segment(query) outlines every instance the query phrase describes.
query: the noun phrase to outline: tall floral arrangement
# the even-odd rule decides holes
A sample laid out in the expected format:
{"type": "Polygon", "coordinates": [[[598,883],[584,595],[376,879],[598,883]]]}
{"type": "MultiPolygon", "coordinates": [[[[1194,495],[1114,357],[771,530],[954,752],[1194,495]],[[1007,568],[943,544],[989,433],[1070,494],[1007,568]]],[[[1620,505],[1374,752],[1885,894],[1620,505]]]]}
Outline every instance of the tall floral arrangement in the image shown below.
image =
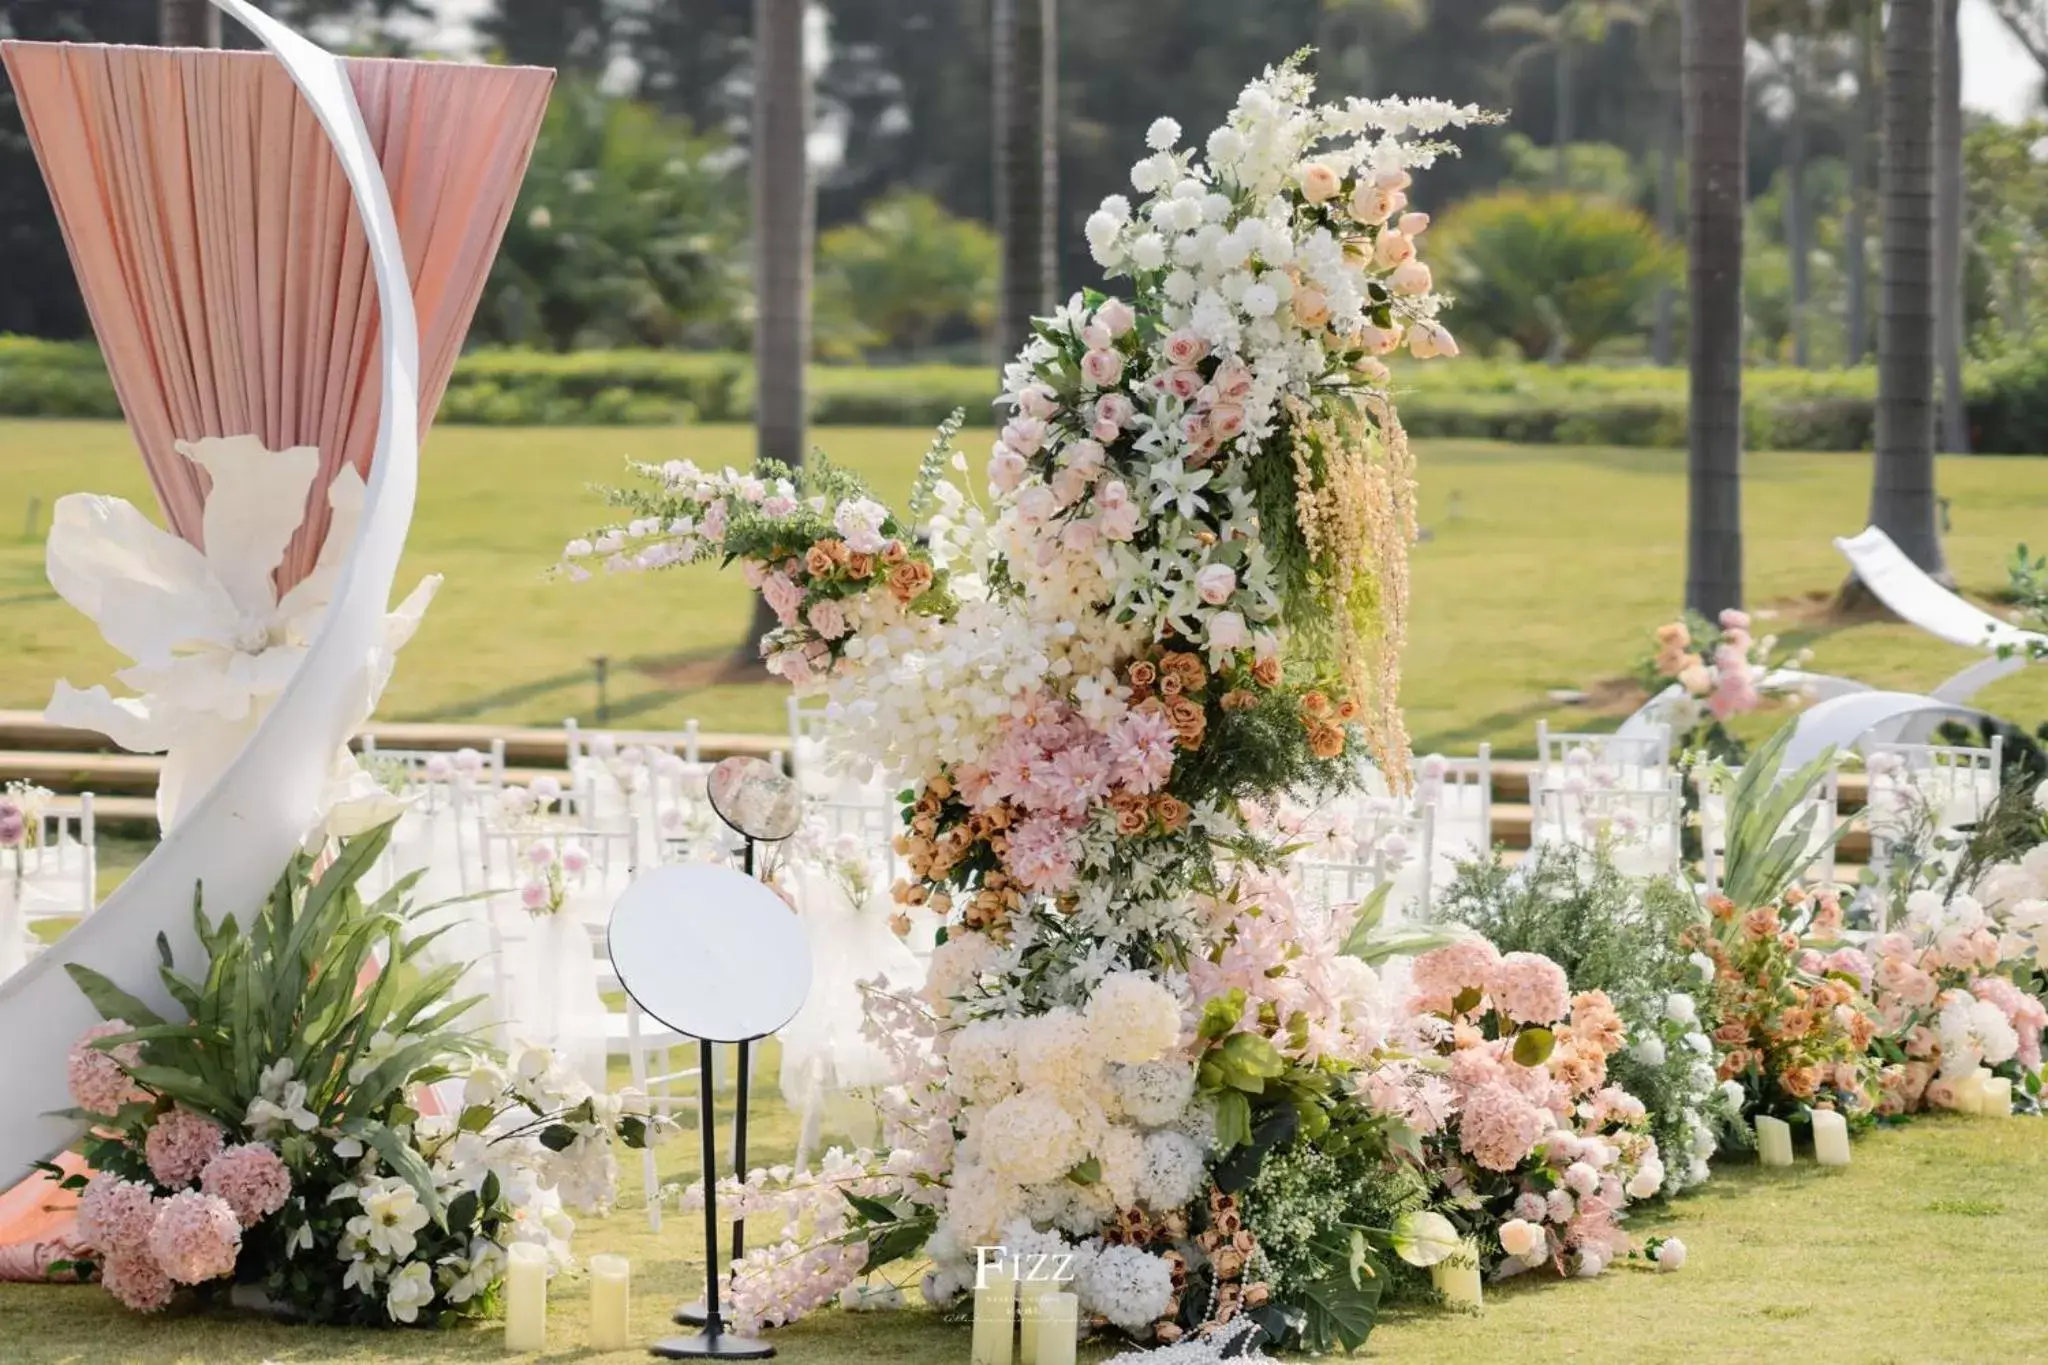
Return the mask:
{"type": "Polygon", "coordinates": [[[107,1021],[86,1033],[68,1058],[75,1115],[93,1125],[82,1151],[95,1174],[66,1180],[82,1190],[79,1227],[104,1287],[131,1310],[157,1312],[182,1294],[208,1295],[243,1286],[290,1314],[322,1323],[424,1324],[491,1311],[511,1243],[537,1242],[564,1268],[572,1223],[564,1208],[608,1205],[616,1171],[612,1138],[644,1143],[648,1121],[618,1098],[592,1094],[541,1049],[524,1049],[507,1065],[461,1026],[474,1000],[450,998],[461,967],[428,968],[421,956],[432,936],[411,934],[407,878],[373,903],[360,898],[356,883],[385,850],[389,825],[348,841],[316,877],[311,856],[297,856],[247,930],[194,909],[195,928],[210,962],[202,975],[182,976],[166,951],[161,981],[189,1018],[175,1023],[82,965],[68,970],[107,1021]]]}
{"type": "Polygon", "coordinates": [[[1639,665],[1638,673],[1651,689],[1676,689],[1664,712],[1678,751],[1695,757],[1739,764],[1747,749],[1728,727],[1730,722],[1755,711],[1773,696],[1797,700],[1805,697],[1804,683],[1784,671],[1803,668],[1809,659],[1805,651],[1780,659],[1776,636],[1755,636],[1750,614],[1730,607],[1712,620],[1694,614],[1659,626],[1654,634],[1655,652],[1639,665]]]}
{"type": "Polygon", "coordinates": [[[1323,795],[1356,783],[1364,760],[1404,782],[1409,760],[1397,702],[1416,480],[1386,358],[1456,355],[1421,249],[1429,219],[1408,204],[1413,174],[1445,151],[1436,135],[1481,115],[1427,100],[1319,104],[1298,58],[1266,72],[1197,149],[1169,118],[1154,122],[1130,185],[1087,219],[1089,247],[1124,296],[1083,293],[1043,320],[1004,376],[1004,422],[978,481],[943,429],[900,516],[830,463],[707,472],[686,461],[638,468],[639,483],[609,495],[628,518],[566,546],[565,571],[648,570],[715,557],[736,562],[778,621],[761,645],[771,670],[826,699],[839,751],[903,784],[900,900],[944,919],[923,991],[875,997],[904,1046],[905,1082],[889,1103],[895,1194],[863,1197],[853,1233],[888,1246],[925,1237],[937,1296],[965,1281],[978,1243],[1072,1242],[1083,1306],[1099,1321],[1164,1340],[1251,1313],[1271,1337],[1354,1345],[1369,1327],[1367,1239],[1391,1235],[1370,1210],[1332,1218],[1315,1268],[1289,1267],[1305,1297],[1276,1302],[1261,1241],[1238,1198],[1270,1154],[1344,1138],[1384,1153],[1394,1124],[1359,1088],[1386,1046],[1389,1013],[1373,972],[1369,916],[1318,921],[1295,906],[1279,874],[1288,851],[1268,810],[1286,793],[1323,795]]]}

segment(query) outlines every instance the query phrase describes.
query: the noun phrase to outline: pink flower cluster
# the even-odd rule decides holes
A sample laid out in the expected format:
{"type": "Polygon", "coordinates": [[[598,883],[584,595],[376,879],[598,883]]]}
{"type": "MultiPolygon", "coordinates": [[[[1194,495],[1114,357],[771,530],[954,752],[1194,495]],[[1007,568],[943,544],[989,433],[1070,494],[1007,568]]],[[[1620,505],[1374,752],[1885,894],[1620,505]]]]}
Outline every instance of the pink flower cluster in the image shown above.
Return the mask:
{"type": "Polygon", "coordinates": [[[1417,957],[1413,966],[1411,1012],[1450,1015],[1458,1013],[1474,1016],[1492,1008],[1517,1025],[1545,1025],[1563,1019],[1572,1006],[1566,974],[1555,962],[1536,953],[1515,952],[1502,956],[1484,939],[1471,938],[1417,957]],[[1477,991],[1466,1011],[1457,1010],[1457,1000],[1477,991]]]}
{"type": "Polygon", "coordinates": [[[81,1238],[89,1246],[109,1258],[147,1257],[149,1236],[157,1214],[158,1198],[147,1185],[104,1171],[94,1174],[81,1196],[78,1208],[78,1225],[81,1238]]]}
{"type": "Polygon", "coordinates": [[[1162,713],[1130,710],[1105,732],[1097,732],[1067,703],[1038,693],[1005,723],[981,765],[962,768],[957,775],[960,796],[978,813],[1007,805],[1020,816],[1009,829],[1006,869],[1029,891],[1057,893],[1071,889],[1077,874],[1082,831],[1112,794],[1150,795],[1163,787],[1173,768],[1176,739],[1174,728],[1162,713]]]}
{"type": "Polygon", "coordinates": [[[149,1251],[158,1268],[174,1283],[197,1284],[231,1275],[241,1246],[241,1226],[234,1211],[224,1199],[186,1189],[162,1201],[149,1237],[149,1251]]]}
{"type": "Polygon", "coordinates": [[[1894,931],[1881,935],[1870,947],[1871,957],[1851,947],[1824,954],[1804,949],[1798,961],[1803,971],[1844,975],[1870,984],[1882,1031],[1903,1051],[1906,1060],[1885,1065],[1880,1073],[1879,1113],[1895,1114],[1954,1105],[1952,1082],[1938,1076],[1944,1058],[1936,1019],[1944,1003],[1963,993],[1996,1006],[2018,1039],[2017,1063],[2033,1069],[2043,1061],[2043,1035],[2048,1029],[2048,1006],[2004,975],[2006,946],[1990,920],[1966,915],[1955,922],[1913,933],[1894,931]]]}
{"type": "Polygon", "coordinates": [[[140,1064],[140,1045],[132,1042],[108,1051],[94,1046],[95,1041],[131,1032],[133,1027],[122,1020],[110,1020],[86,1031],[67,1055],[67,1078],[70,1095],[80,1108],[97,1115],[112,1116],[126,1103],[143,1095],[134,1085],[125,1069],[140,1064]]]}
{"type": "Polygon", "coordinates": [[[1760,701],[1751,658],[1753,640],[1750,631],[1751,620],[1747,613],[1730,608],[1720,614],[1721,635],[1713,651],[1713,687],[1707,701],[1709,713],[1718,721],[1755,710],[1760,701]]]}
{"type": "Polygon", "coordinates": [[[753,1335],[765,1327],[781,1326],[830,1304],[864,1272],[869,1248],[863,1240],[847,1245],[831,1241],[815,1241],[803,1245],[790,1241],[771,1246],[749,1249],[744,1260],[734,1266],[728,1292],[728,1323],[737,1334],[753,1335]]]}
{"type": "Polygon", "coordinates": [[[184,1108],[174,1108],[158,1118],[148,1131],[144,1141],[144,1151],[151,1173],[161,1185],[175,1188],[190,1186],[224,1147],[224,1133],[220,1125],[209,1118],[184,1108]]]}
{"type": "Polygon", "coordinates": [[[291,1192],[290,1173],[278,1155],[266,1145],[245,1144],[226,1148],[208,1162],[200,1174],[200,1188],[205,1194],[221,1198],[234,1212],[242,1228],[248,1228],[283,1208],[291,1192]]]}

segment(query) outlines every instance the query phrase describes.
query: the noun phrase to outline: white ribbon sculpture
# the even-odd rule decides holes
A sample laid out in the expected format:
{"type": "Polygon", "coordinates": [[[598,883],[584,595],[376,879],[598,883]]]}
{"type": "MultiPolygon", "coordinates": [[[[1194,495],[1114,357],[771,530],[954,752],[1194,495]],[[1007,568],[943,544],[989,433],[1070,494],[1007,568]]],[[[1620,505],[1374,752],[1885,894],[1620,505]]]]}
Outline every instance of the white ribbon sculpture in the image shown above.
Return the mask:
{"type": "MultiPolygon", "coordinates": [[[[175,1009],[157,979],[157,935],[162,934],[183,964],[200,957],[191,917],[194,889],[202,883],[209,914],[245,917],[260,904],[330,795],[331,766],[388,669],[392,626],[386,613],[417,492],[419,327],[388,188],[342,63],[241,0],[213,0],[215,6],[247,26],[284,65],[331,142],[350,186],[365,232],[381,311],[381,401],[374,458],[351,545],[338,525],[320,559],[330,574],[325,613],[297,618],[302,641],[287,652],[228,650],[210,633],[179,662],[165,670],[159,653],[135,654],[153,694],[127,706],[148,712],[192,701],[172,684],[192,674],[248,682],[253,726],[230,759],[223,735],[176,758],[187,770],[164,841],[92,916],[0,988],[0,1034],[8,1044],[0,1063],[0,1181],[10,1181],[75,1138],[77,1124],[51,1114],[67,1105],[65,1055],[71,1043],[99,1018],[63,969],[70,962],[85,963],[158,1008],[175,1009]],[[218,759],[218,776],[202,793],[204,765],[218,759]]],[[[266,612],[245,574],[259,554],[244,550],[245,559],[180,570],[211,581],[272,625],[287,611],[274,599],[266,612]]],[[[102,625],[134,643],[163,644],[102,596],[102,625]]],[[[250,642],[238,607],[232,646],[250,642]]]]}

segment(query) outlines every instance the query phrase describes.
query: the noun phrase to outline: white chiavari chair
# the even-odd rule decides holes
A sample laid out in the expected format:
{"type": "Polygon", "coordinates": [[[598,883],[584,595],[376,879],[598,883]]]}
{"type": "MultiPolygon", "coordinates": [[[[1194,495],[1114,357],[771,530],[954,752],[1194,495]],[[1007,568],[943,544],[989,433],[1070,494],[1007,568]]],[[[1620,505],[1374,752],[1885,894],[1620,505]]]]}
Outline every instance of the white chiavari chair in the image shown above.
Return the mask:
{"type": "Polygon", "coordinates": [[[1682,857],[1681,826],[1684,796],[1676,774],[1656,784],[1636,787],[1593,786],[1577,789],[1565,785],[1547,786],[1535,793],[1531,842],[1590,850],[1605,849],[1619,870],[1639,876],[1666,876],[1678,873],[1682,857]]]}
{"type": "Polygon", "coordinates": [[[1320,915],[1359,902],[1383,885],[1392,887],[1385,913],[1389,923],[1424,917],[1430,904],[1433,868],[1432,821],[1421,807],[1389,797],[1370,796],[1347,803],[1329,833],[1294,857],[1291,870],[1302,904],[1320,915]]]}
{"type": "Polygon", "coordinates": [[[27,841],[17,853],[1,854],[0,873],[13,883],[9,893],[19,897],[14,931],[24,935],[15,964],[42,951],[44,944],[31,928],[38,921],[73,923],[91,914],[96,905],[97,857],[93,795],[86,791],[75,798],[55,797],[35,816],[27,841]]]}
{"type": "Polygon", "coordinates": [[[1493,847],[1493,808],[1491,746],[1483,743],[1471,758],[1449,758],[1435,753],[1415,760],[1412,773],[1414,800],[1429,823],[1429,840],[1432,851],[1432,883],[1450,878],[1458,862],[1487,857],[1493,847]]]}
{"type": "Polygon", "coordinates": [[[1555,787],[1577,790],[1599,787],[1645,789],[1664,785],[1671,774],[1669,727],[1659,724],[1633,735],[1551,731],[1546,721],[1537,721],[1537,761],[1530,780],[1532,805],[1539,791],[1555,787]]]}

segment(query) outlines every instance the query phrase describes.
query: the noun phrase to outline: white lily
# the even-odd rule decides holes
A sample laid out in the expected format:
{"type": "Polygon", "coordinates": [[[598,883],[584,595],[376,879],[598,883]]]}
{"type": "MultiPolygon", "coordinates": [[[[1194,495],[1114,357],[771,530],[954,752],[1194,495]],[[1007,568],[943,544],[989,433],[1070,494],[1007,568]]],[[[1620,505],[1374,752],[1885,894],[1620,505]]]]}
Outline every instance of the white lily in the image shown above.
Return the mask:
{"type": "MultiPolygon", "coordinates": [[[[341,469],[327,491],[333,518],[312,573],[280,597],[273,575],[300,523],[320,459],[312,446],[271,452],[253,435],[178,442],[175,448],[206,470],[212,482],[203,513],[204,550],[158,527],[126,500],[83,493],[58,500],[46,552],[48,577],[60,596],[94,620],[109,643],[135,662],[114,676],[142,695],[116,698],[102,685],[82,690],[60,680],[45,715],[52,723],[102,732],[125,750],[166,754],[157,795],[159,822],[167,832],[229,765],[298,669],[318,629],[353,541],[364,498],[364,482],[352,466],[341,469]]],[[[396,652],[410,638],[441,580],[428,576],[386,619],[385,638],[370,663],[364,721],[388,679],[396,652]]]]}

